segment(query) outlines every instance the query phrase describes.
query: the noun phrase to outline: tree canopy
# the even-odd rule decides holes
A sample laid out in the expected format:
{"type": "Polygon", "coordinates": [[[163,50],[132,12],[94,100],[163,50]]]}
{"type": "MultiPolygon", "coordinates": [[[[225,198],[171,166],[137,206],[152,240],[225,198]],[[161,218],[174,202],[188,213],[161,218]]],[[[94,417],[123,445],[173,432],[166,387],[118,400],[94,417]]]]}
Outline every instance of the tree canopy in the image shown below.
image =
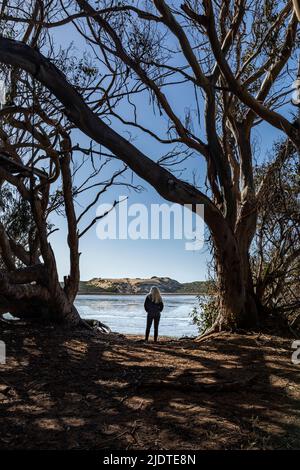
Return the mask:
{"type": "MultiPolygon", "coordinates": [[[[290,102],[290,87],[296,77],[298,36],[297,3],[241,0],[218,3],[208,1],[185,1],[180,7],[176,2],[161,0],[130,2],[98,2],[78,0],[74,2],[28,2],[26,10],[19,4],[12,7],[5,1],[2,6],[0,47],[1,61],[11,72],[13,87],[22,79],[22,73],[26,72],[43,86],[43,91],[67,119],[68,135],[76,128],[101,145],[157,190],[165,199],[181,204],[205,204],[205,220],[211,233],[216,261],[220,303],[218,317],[214,327],[233,327],[258,324],[260,312],[260,300],[255,291],[249,257],[251,244],[256,233],[259,197],[269,185],[268,171],[258,191],[255,184],[255,148],[252,131],[260,125],[271,127],[276,136],[283,134],[299,151],[300,140],[299,123],[290,102]],[[71,26],[78,41],[87,46],[90,60],[75,68],[72,62],[68,68],[59,60],[53,40],[59,32],[69,31],[71,26]],[[147,154],[114,128],[117,119],[125,128],[135,129],[162,144],[174,147],[160,160],[154,155],[147,154]],[[173,168],[192,153],[205,161],[206,175],[205,184],[179,179],[173,168]],[[181,91],[183,86],[194,90],[194,106],[179,112],[172,98],[175,89],[181,91]],[[155,117],[165,123],[160,133],[143,124],[142,114],[152,109],[155,117]],[[123,116],[122,106],[125,101],[131,105],[131,116],[123,116]],[[85,81],[77,80],[82,73],[85,81]]],[[[16,113],[24,114],[23,110],[11,103],[1,111],[11,127],[16,113]]],[[[61,55],[67,55],[66,44],[61,44],[61,55]]],[[[50,158],[50,164],[57,169],[54,153],[50,158]]],[[[275,151],[272,160],[279,158],[275,151]]],[[[68,230],[75,230],[72,222],[68,230]]],[[[39,140],[36,131],[33,139],[39,140]]]]}

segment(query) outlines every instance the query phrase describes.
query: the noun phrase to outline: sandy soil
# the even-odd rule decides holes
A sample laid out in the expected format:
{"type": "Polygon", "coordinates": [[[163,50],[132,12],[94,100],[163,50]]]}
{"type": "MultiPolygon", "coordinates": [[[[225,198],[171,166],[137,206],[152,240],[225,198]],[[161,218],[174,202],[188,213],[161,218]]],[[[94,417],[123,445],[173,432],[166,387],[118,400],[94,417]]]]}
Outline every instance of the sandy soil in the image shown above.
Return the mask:
{"type": "Polygon", "coordinates": [[[7,345],[7,364],[0,366],[0,447],[6,449],[244,449],[300,449],[300,367],[291,363],[291,340],[267,335],[239,335],[221,334],[202,343],[186,340],[161,339],[158,345],[142,343],[138,337],[96,335],[88,331],[66,331],[52,327],[25,327],[21,324],[1,324],[0,337],[7,345]]]}

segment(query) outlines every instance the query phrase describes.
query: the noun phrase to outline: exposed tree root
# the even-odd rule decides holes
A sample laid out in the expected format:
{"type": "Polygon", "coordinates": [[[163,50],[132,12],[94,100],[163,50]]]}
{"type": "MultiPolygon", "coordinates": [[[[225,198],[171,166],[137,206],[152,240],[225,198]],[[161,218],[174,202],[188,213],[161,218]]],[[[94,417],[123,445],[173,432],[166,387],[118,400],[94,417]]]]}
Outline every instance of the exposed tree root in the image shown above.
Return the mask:
{"type": "Polygon", "coordinates": [[[242,334],[249,334],[249,331],[252,335],[253,331],[251,329],[251,331],[246,329],[235,327],[236,328],[231,327],[222,320],[222,318],[217,318],[217,319],[213,325],[202,333],[202,334],[195,338],[196,343],[197,342],[201,342],[206,340],[210,338],[223,332],[235,333],[242,334]]]}
{"type": "Polygon", "coordinates": [[[111,333],[111,329],[106,325],[100,321],[98,320],[89,319],[85,320],[82,319],[81,322],[81,326],[88,329],[101,332],[101,333],[105,334],[109,334],[111,333]]]}
{"type": "Polygon", "coordinates": [[[196,342],[201,342],[205,340],[210,338],[216,334],[221,332],[223,330],[221,330],[218,322],[215,322],[211,327],[204,331],[201,335],[196,338],[195,339],[196,342]]]}

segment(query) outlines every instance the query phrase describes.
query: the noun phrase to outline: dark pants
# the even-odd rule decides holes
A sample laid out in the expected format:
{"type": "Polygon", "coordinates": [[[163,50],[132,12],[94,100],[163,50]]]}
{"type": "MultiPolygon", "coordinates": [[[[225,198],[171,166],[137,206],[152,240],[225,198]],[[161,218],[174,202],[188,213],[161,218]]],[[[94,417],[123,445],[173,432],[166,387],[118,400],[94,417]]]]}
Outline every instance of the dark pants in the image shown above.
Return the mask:
{"type": "Polygon", "coordinates": [[[154,322],[154,340],[156,343],[158,336],[158,328],[161,314],[158,312],[156,313],[148,313],[147,318],[147,323],[145,336],[145,340],[148,341],[149,335],[153,320],[154,322]]]}

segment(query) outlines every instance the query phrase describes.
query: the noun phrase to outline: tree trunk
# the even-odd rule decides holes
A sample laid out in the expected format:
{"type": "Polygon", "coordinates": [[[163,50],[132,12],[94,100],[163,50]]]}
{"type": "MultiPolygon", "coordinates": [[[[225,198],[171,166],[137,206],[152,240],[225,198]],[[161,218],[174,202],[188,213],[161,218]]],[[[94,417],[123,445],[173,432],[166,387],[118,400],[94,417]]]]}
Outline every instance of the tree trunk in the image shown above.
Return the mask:
{"type": "Polygon", "coordinates": [[[69,326],[76,326],[81,323],[81,319],[79,314],[76,308],[73,303],[73,301],[68,298],[64,291],[58,283],[56,291],[53,296],[53,299],[50,306],[49,311],[49,320],[50,320],[56,323],[63,323],[69,326]]]}
{"type": "Polygon", "coordinates": [[[9,313],[15,318],[33,321],[49,322],[52,323],[63,324],[71,327],[80,325],[82,321],[76,307],[62,294],[60,298],[56,297],[56,299],[52,301],[47,301],[41,297],[35,297],[22,300],[17,300],[13,298],[9,299],[0,298],[0,314],[9,313]]]}
{"type": "Polygon", "coordinates": [[[230,229],[224,224],[218,233],[213,236],[216,255],[216,263],[218,284],[219,306],[219,313],[213,329],[217,330],[230,330],[256,328],[258,325],[258,311],[253,287],[248,250],[245,249],[244,243],[237,239],[230,229]]]}
{"type": "Polygon", "coordinates": [[[79,325],[82,321],[73,303],[73,297],[69,297],[58,281],[57,271],[48,272],[43,280],[43,285],[31,282],[32,280],[30,276],[40,274],[40,270],[35,269],[29,270],[24,269],[10,273],[0,271],[0,314],[11,313],[14,317],[24,319],[33,319],[58,323],[63,323],[70,326],[74,326],[79,325]],[[28,283],[20,284],[19,282],[26,279],[28,283]]]}

